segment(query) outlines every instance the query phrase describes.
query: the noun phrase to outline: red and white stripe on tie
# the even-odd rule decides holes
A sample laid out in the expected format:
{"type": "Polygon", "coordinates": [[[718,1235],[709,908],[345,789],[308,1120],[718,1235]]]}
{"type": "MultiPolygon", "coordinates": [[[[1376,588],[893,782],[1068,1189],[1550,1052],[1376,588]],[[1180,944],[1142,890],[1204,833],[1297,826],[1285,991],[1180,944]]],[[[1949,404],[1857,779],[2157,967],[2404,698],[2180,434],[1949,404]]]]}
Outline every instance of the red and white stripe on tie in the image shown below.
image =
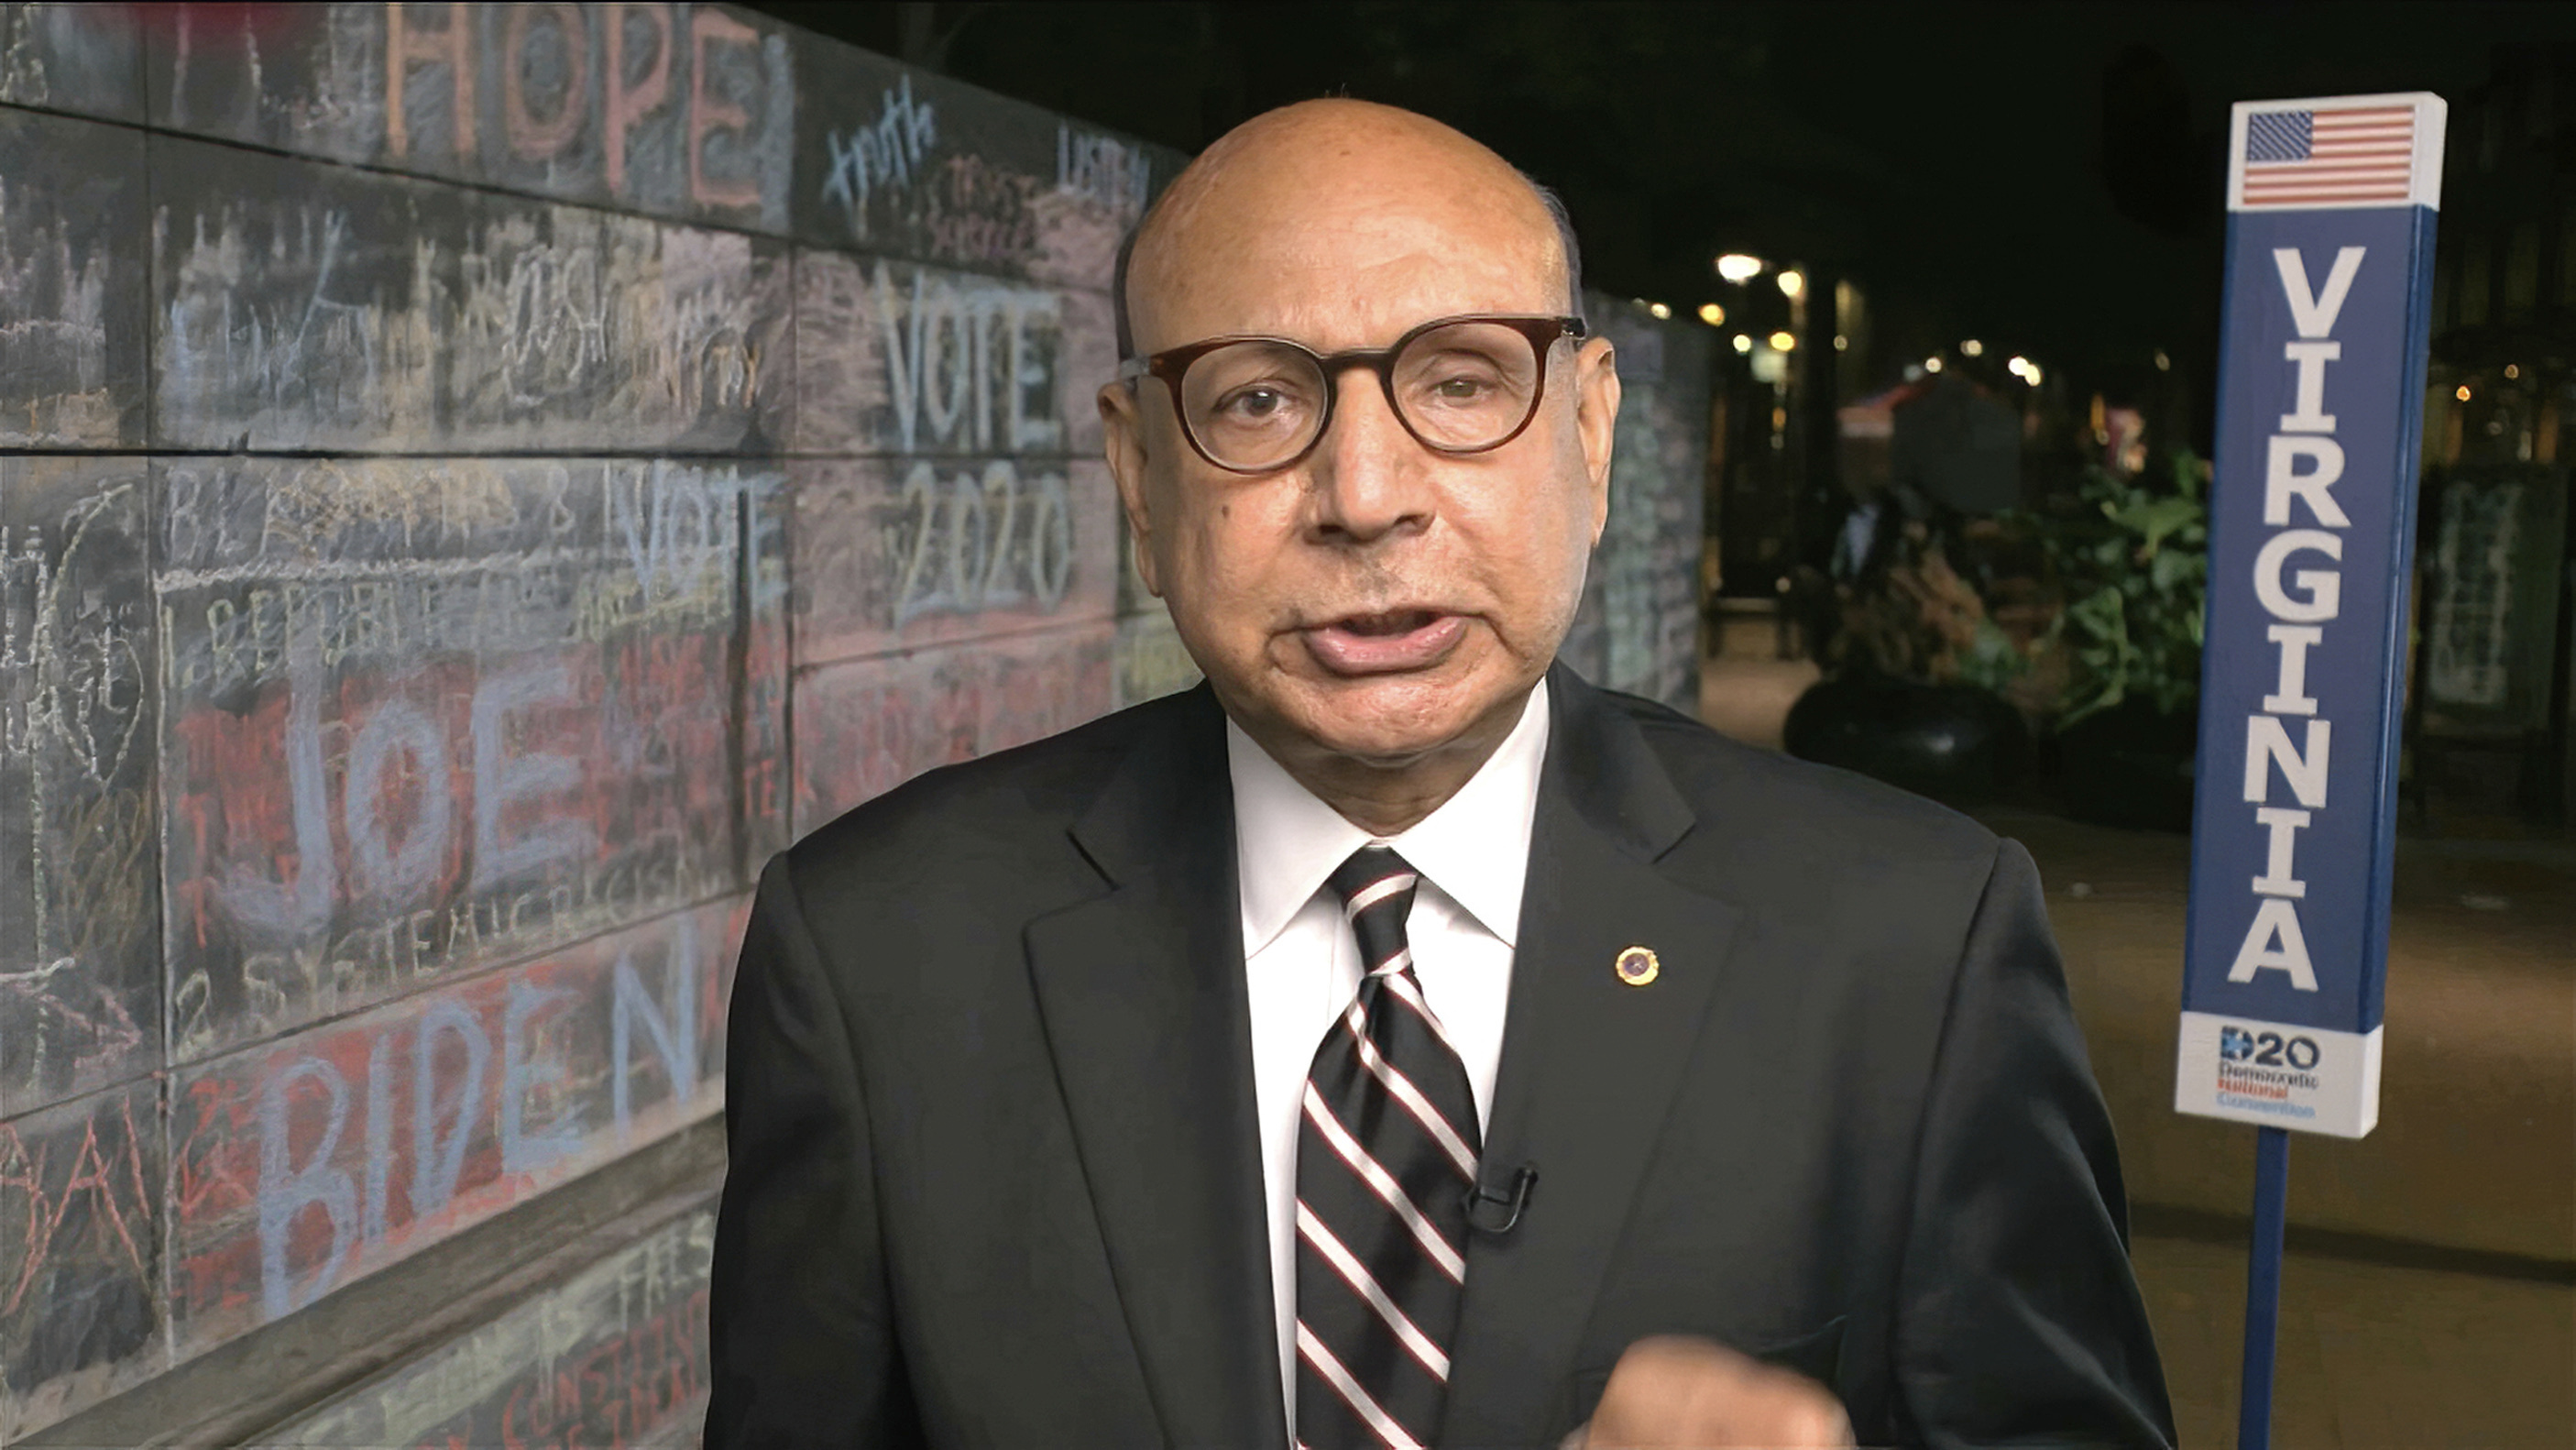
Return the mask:
{"type": "Polygon", "coordinates": [[[1365,968],[1357,997],[1319,1045],[1302,1097],[1297,1179],[1297,1439],[1300,1450],[1417,1450],[1437,1435],[1465,1275],[1465,1194],[1474,1182],[1481,1140],[1466,1072],[1414,978],[1404,925],[1419,879],[1391,849],[1368,846],[1355,854],[1331,879],[1356,936],[1365,968]]]}

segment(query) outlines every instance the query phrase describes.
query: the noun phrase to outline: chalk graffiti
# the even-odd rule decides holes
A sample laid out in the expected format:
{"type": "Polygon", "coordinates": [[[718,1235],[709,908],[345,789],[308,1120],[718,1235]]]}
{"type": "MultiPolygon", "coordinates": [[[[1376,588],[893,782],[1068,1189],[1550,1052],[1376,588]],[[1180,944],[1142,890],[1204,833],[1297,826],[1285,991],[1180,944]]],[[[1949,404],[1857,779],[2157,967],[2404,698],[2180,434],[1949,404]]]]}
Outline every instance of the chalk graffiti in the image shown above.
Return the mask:
{"type": "Polygon", "coordinates": [[[1058,297],[1046,290],[970,282],[915,268],[908,289],[898,291],[886,263],[878,262],[872,276],[894,426],[903,452],[928,447],[980,452],[1038,452],[1059,450],[1064,439],[1053,376],[1058,297]]]}
{"type": "Polygon", "coordinates": [[[1587,575],[1585,594],[1561,656],[1594,681],[1691,710],[1697,702],[1700,618],[1698,584],[1706,477],[1709,332],[1652,320],[1624,300],[1586,293],[1587,307],[1623,358],[1645,360],[1622,394],[1607,521],[1587,575]]]}
{"type": "Polygon", "coordinates": [[[798,468],[793,597],[796,657],[803,664],[848,659],[933,643],[1109,619],[1115,609],[1114,491],[1104,465],[1008,457],[805,463],[798,468]]]}
{"type": "Polygon", "coordinates": [[[707,1303],[714,1231],[713,1208],[688,1210],[500,1317],[265,1437],[268,1444],[325,1447],[360,1445],[446,1450],[469,1445],[623,1447],[659,1443],[694,1429],[681,1418],[700,1405],[707,1386],[707,1303]]]}
{"type": "Polygon", "coordinates": [[[505,184],[558,198],[785,229],[794,98],[792,69],[783,34],[713,6],[650,3],[443,5],[395,2],[266,11],[193,7],[172,13],[169,40],[149,56],[166,122],[179,128],[285,150],[439,176],[505,184]]]}
{"type": "Polygon", "coordinates": [[[173,1043],[188,1058],[421,986],[455,969],[543,948],[703,897],[741,880],[736,838],[736,653],[743,648],[742,520],[775,476],[668,463],[234,460],[178,464],[165,471],[165,565],[157,581],[165,640],[163,692],[170,702],[164,807],[169,824],[173,1043]]]}
{"type": "MultiPolygon", "coordinates": [[[[1016,745],[1098,715],[1143,666],[1116,622],[1115,512],[1089,395],[1112,367],[1107,258],[1165,156],[827,44],[735,7],[657,3],[430,4],[213,7],[140,8],[0,5],[0,460],[0,1220],[0,1442],[15,1439],[377,1272],[721,1107],[725,1012],[750,875],[802,825],[939,763],[1016,745]],[[798,77],[852,78],[799,133],[798,77]]],[[[516,1356],[465,1406],[450,1379],[334,1399],[385,1417],[367,1428],[280,1435],[324,1444],[626,1443],[668,1437],[704,1393],[706,1214],[696,1213],[510,1321],[545,1330],[545,1354],[460,1339],[459,1352],[516,1356]]]]}
{"type": "Polygon", "coordinates": [[[1010,636],[810,669],[798,676],[796,716],[796,823],[800,834],[926,770],[1042,738],[1106,712],[1112,698],[1112,626],[1106,622],[1010,636]]]}
{"type": "Polygon", "coordinates": [[[877,119],[844,132],[834,128],[824,132],[829,161],[821,197],[843,209],[852,238],[865,241],[869,234],[869,206],[872,196],[883,188],[908,189],[937,139],[936,110],[914,100],[908,73],[884,93],[877,119]]]}
{"type": "Polygon", "coordinates": [[[762,407],[763,354],[785,321],[785,267],[777,250],[740,233],[701,231],[580,209],[499,201],[426,217],[415,184],[345,172],[323,184],[277,172],[285,163],[240,152],[199,152],[202,163],[168,177],[153,243],[164,264],[158,295],[160,418],[169,437],[228,446],[246,437],[263,445],[392,448],[591,439],[624,447],[656,442],[725,448],[742,442],[762,407]]]}
{"type": "Polygon", "coordinates": [[[1024,485],[1009,460],[995,460],[978,473],[957,473],[943,483],[929,462],[916,463],[904,479],[902,498],[918,510],[902,552],[905,561],[892,621],[898,629],[923,614],[939,611],[973,614],[1030,600],[1042,611],[1051,611],[1063,599],[1074,554],[1069,496],[1061,473],[1043,473],[1024,485]]]}
{"type": "Polygon", "coordinates": [[[133,347],[140,338],[143,216],[140,137],[66,119],[0,109],[0,446],[105,447],[140,441],[141,360],[133,347]]]}
{"type": "Polygon", "coordinates": [[[737,903],[684,913],[489,977],[401,1002],[194,1070],[177,1093],[175,1168],[181,1183],[174,1310],[183,1337],[201,1337],[249,1312],[271,1321],[614,1153],[646,1126],[659,1130],[708,1110],[721,1061],[721,1032],[737,903]]]}
{"type": "Polygon", "coordinates": [[[1057,127],[1055,185],[1061,191],[1097,202],[1125,223],[1140,217],[1151,197],[1150,162],[1144,147],[1109,136],[1080,132],[1061,122],[1057,127]]]}
{"type": "Polygon", "coordinates": [[[107,290],[111,261],[105,249],[75,248],[65,226],[40,223],[21,231],[12,212],[29,207],[28,189],[0,175],[0,372],[13,399],[23,397],[29,412],[47,415],[33,426],[7,430],[29,441],[111,440],[114,403],[107,386],[107,290]]]}
{"type": "Polygon", "coordinates": [[[153,890],[151,806],[154,648],[143,554],[143,500],[139,464],[63,458],[0,458],[0,863],[0,913],[12,926],[0,939],[0,1110],[16,1112],[100,1085],[150,1061],[154,965],[147,954],[157,903],[153,890]]]}
{"type": "Polygon", "coordinates": [[[125,15],[96,13],[96,7],[55,3],[11,3],[0,6],[0,104],[45,107],[124,120],[139,119],[140,101],[136,61],[141,39],[125,15]]]}
{"type": "Polygon", "coordinates": [[[161,1163],[154,1126],[155,1086],[148,1080],[0,1123],[0,1345],[0,1433],[16,1437],[42,1415],[29,1395],[68,1376],[80,1376],[109,1393],[145,1377],[155,1368],[165,1309],[155,1282],[163,1229],[156,1210],[161,1163]]]}

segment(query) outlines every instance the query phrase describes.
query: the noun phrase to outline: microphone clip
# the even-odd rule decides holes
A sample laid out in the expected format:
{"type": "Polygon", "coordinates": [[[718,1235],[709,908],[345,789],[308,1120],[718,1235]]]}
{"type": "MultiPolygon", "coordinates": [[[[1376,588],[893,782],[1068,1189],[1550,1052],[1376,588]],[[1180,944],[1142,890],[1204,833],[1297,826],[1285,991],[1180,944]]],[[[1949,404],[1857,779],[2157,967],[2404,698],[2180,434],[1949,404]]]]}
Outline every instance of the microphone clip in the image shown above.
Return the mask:
{"type": "Polygon", "coordinates": [[[1535,1165],[1526,1163],[1514,1170],[1508,1189],[1498,1192],[1479,1181],[1464,1192],[1464,1210],[1469,1227],[1475,1231],[1498,1236],[1510,1232],[1520,1221],[1538,1174],[1535,1165]]]}

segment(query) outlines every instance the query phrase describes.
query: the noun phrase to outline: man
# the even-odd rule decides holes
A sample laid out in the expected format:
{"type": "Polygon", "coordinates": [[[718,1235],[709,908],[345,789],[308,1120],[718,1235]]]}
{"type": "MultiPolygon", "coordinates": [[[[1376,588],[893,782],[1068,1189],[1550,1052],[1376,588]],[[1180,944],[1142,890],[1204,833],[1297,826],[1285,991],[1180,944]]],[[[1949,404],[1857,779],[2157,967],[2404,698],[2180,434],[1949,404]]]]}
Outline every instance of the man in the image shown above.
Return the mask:
{"type": "Polygon", "coordinates": [[[1331,100],[1264,115],[1218,142],[1176,181],[1137,235],[1123,289],[1135,356],[1101,398],[1110,459],[1144,579],[1163,599],[1208,684],[1025,748],[923,777],[816,832],[765,873],[738,977],[727,1068],[731,1164],[716,1242],[709,1445],[1347,1446],[2168,1444],[2170,1411],[2126,1255],[2118,1170],[2025,852],[1957,816],[1867,781],[1745,748],[1551,666],[1604,520],[1618,386],[1610,348],[1575,319],[1575,260],[1541,196],[1496,155],[1420,116],[1331,100]]]}

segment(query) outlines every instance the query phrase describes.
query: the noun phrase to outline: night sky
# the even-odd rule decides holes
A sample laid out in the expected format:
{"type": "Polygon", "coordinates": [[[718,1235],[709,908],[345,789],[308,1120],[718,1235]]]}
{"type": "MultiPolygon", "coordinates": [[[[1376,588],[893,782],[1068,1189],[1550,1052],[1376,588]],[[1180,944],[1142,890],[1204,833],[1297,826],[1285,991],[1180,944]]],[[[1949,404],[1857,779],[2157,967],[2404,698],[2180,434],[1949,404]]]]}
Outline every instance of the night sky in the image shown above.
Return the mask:
{"type": "Polygon", "coordinates": [[[1856,280],[1876,311],[1879,369],[1971,336],[2116,392],[2144,385],[2158,347],[2203,379],[2215,350],[2226,107],[2234,100],[2429,88],[2459,103],[2490,76],[2499,46],[2576,41],[2576,5],[2491,3],[2342,4],[1744,4],[1346,3],[769,4],[758,8],[986,87],[1191,152],[1257,111],[1305,97],[1341,93],[1412,107],[1461,126],[1567,196],[1596,286],[1689,309],[1714,299],[1762,327],[1778,296],[1728,291],[1707,267],[1719,251],[1746,251],[1856,280]]]}

